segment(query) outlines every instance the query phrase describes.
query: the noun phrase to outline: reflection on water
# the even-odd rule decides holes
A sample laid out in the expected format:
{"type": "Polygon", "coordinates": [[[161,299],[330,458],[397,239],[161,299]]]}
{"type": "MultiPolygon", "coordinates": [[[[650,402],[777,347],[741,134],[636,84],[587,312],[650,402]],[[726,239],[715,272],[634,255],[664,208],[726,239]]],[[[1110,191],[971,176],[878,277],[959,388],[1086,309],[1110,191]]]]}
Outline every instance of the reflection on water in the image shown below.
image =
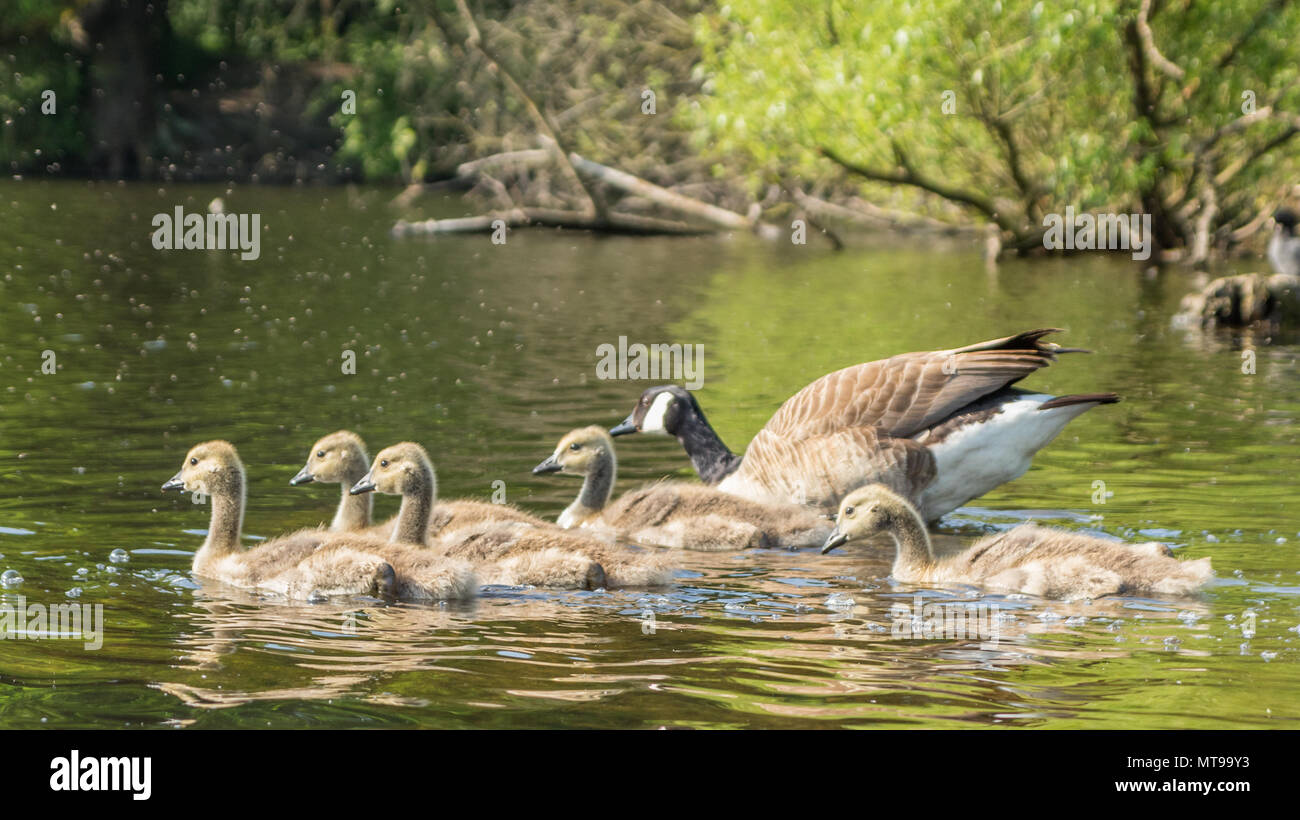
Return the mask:
{"type": "MultiPolygon", "coordinates": [[[[262,213],[263,256],[256,264],[199,252],[156,253],[147,241],[150,215],[179,205],[199,210],[219,189],[0,182],[11,241],[0,252],[0,566],[24,577],[0,601],[104,604],[105,646],[89,653],[76,641],[0,642],[0,726],[736,727],[941,726],[1158,727],[1293,726],[1299,716],[1300,526],[1295,478],[1300,392],[1296,338],[1189,334],[1168,325],[1189,278],[1177,271],[1148,276],[1119,259],[1012,261],[988,277],[975,250],[884,246],[840,254],[725,239],[650,240],[517,231],[503,247],[476,236],[392,242],[387,191],[247,189],[220,192],[235,211],[262,213]],[[885,545],[860,545],[823,557],[814,550],[684,555],[674,588],[590,593],[491,588],[476,602],[442,606],[391,605],[364,599],[296,606],[190,577],[188,566],[206,525],[207,509],[157,492],[189,444],[216,436],[236,442],[250,468],[248,541],[330,520],[335,488],[286,486],[316,436],[343,426],[361,431],[373,449],[409,437],[431,449],[444,495],[487,498],[499,480],[511,501],[554,517],[578,486],[528,472],[572,426],[621,421],[644,385],[595,378],[598,346],[619,341],[703,345],[702,403],[723,438],[739,450],[783,399],[823,372],[901,351],[954,346],[1037,326],[1064,326],[1063,342],[1094,348],[1032,377],[1032,387],[1054,392],[1119,391],[1125,400],[1076,420],[1023,478],[946,517],[935,548],[949,551],[981,534],[1029,520],[1097,534],[1171,542],[1184,557],[1212,556],[1220,578],[1197,600],[1116,599],[1074,603],[894,585],[885,545]],[[900,611],[971,604],[995,618],[996,635],[910,637],[900,611]],[[356,375],[341,371],[344,350],[356,353],[356,375]],[[54,351],[58,372],[42,374],[45,351],[54,351]],[[1245,351],[1255,351],[1255,373],[1242,372],[1245,351]]],[[[674,441],[620,438],[621,487],[690,469],[674,441]]],[[[455,201],[430,205],[437,216],[459,213],[455,201]]]]}

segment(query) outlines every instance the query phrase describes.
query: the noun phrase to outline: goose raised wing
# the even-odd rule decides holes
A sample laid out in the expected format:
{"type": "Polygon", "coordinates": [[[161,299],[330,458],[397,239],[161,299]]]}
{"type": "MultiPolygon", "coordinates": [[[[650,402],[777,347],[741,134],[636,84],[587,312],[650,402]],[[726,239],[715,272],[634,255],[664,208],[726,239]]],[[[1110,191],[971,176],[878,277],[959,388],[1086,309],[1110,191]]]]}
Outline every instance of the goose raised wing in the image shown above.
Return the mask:
{"type": "Polygon", "coordinates": [[[721,490],[758,501],[787,501],[834,509],[846,493],[865,484],[881,483],[916,505],[929,522],[1027,471],[1034,453],[1051,441],[1068,422],[1093,406],[1119,401],[1113,392],[1057,397],[1020,390],[1011,386],[1067,352],[1085,352],[1041,340],[1057,329],[1040,329],[949,350],[907,353],[845,368],[814,381],[785,402],[750,443],[742,457],[731,452],[712,429],[693,394],[673,385],[647,388],[629,417],[610,431],[614,436],[636,432],[674,435],[681,442],[701,478],[721,490]]]}

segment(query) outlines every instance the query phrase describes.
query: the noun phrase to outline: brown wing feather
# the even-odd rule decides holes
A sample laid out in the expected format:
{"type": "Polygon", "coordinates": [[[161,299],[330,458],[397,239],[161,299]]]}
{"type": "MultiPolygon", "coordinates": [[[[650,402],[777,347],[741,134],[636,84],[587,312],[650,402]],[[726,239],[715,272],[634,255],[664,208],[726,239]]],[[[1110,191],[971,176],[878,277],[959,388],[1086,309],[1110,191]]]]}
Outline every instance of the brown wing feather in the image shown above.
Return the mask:
{"type": "Polygon", "coordinates": [[[934,458],[925,446],[915,441],[884,435],[872,427],[856,427],[818,435],[806,435],[797,439],[786,438],[764,429],[752,440],[739,471],[720,485],[721,489],[753,498],[779,499],[830,509],[836,508],[841,498],[850,491],[866,484],[883,484],[908,499],[916,500],[923,489],[935,478],[934,458]]]}
{"type": "Polygon", "coordinates": [[[790,440],[855,427],[878,427],[884,435],[910,437],[947,417],[965,405],[1017,381],[1052,363],[1059,352],[1074,352],[1039,340],[1055,329],[1042,329],[951,350],[902,354],[882,360],[852,366],[827,375],[811,383],[785,402],[764,427],[764,431],[790,440]]]}

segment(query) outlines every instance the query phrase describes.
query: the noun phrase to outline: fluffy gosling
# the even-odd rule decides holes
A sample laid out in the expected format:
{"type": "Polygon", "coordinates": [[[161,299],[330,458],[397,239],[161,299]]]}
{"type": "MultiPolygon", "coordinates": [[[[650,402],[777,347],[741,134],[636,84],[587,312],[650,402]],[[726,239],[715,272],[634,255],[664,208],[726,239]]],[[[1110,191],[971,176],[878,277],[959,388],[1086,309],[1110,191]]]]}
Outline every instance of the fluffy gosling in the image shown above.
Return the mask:
{"type": "Polygon", "coordinates": [[[245,589],[256,589],[304,600],[324,596],[365,594],[414,600],[440,600],[472,597],[478,585],[467,561],[435,560],[420,551],[384,542],[380,539],[351,533],[332,533],[322,529],[304,530],[264,542],[247,551],[242,548],[241,536],[246,494],[246,472],[233,445],[219,440],[196,445],[187,454],[180,471],[163,485],[161,490],[185,490],[209,496],[212,510],[208,533],[192,564],[193,573],[245,589]]]}
{"type": "Polygon", "coordinates": [[[560,515],[557,523],[564,528],[587,527],[625,537],[642,544],[696,550],[734,550],[755,547],[779,547],[792,548],[821,545],[832,528],[826,517],[808,508],[792,504],[762,504],[706,486],[682,481],[663,481],[632,490],[610,503],[618,467],[612,437],[599,425],[575,429],[562,438],[553,454],[534,468],[534,474],[559,473],[582,476],[583,483],[577,499],[560,515]]]}
{"type": "Polygon", "coordinates": [[[887,533],[897,546],[892,575],[896,580],[909,583],[974,584],[1001,591],[1024,593],[1046,598],[1089,599],[1107,595],[1145,593],[1169,596],[1188,596],[1214,576],[1209,558],[1187,561],[1176,560],[1167,546],[1154,542],[1130,544],[1025,523],[1006,532],[981,538],[960,554],[941,559],[934,557],[926,527],[914,506],[882,485],[871,485],[852,492],[841,501],[835,529],[825,542],[823,553],[849,541],[887,533]]]}

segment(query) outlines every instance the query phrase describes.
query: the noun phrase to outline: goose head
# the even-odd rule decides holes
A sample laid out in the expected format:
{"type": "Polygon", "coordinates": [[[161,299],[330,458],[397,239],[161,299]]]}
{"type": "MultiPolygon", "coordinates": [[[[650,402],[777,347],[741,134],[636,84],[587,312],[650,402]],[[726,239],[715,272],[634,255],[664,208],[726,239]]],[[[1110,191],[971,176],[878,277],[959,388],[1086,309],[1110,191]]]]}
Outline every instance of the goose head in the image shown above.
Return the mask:
{"type": "Polygon", "coordinates": [[[175,490],[185,490],[210,496],[219,496],[241,492],[244,469],[234,446],[223,440],[214,440],[199,444],[190,449],[179,471],[160,488],[164,491],[175,490]]]}
{"type": "Polygon", "coordinates": [[[432,488],[434,479],[432,464],[424,448],[412,442],[402,442],[381,450],[377,455],[369,471],[351,487],[350,493],[354,495],[372,491],[395,495],[417,495],[432,488]]]}
{"type": "Polygon", "coordinates": [[[341,483],[351,480],[358,470],[364,470],[369,463],[362,439],[351,431],[341,430],[321,438],[313,445],[305,465],[289,482],[294,486],[304,485],[313,481],[324,483],[341,483]]]}
{"type": "Polygon", "coordinates": [[[1275,212],[1274,217],[1277,232],[1289,237],[1295,235],[1295,231],[1297,224],[1300,220],[1295,212],[1287,208],[1280,208],[1275,212]]]}
{"type": "Polygon", "coordinates": [[[558,472],[585,476],[600,464],[611,462],[614,457],[614,447],[610,434],[598,426],[590,426],[573,430],[562,438],[553,454],[536,466],[532,471],[534,475],[558,472]]]}
{"type": "Polygon", "coordinates": [[[907,501],[882,485],[875,484],[861,487],[849,493],[841,502],[836,518],[836,525],[822,547],[822,555],[851,540],[867,538],[889,532],[897,526],[906,512],[907,501]]]}
{"type": "Polygon", "coordinates": [[[678,385],[665,385],[648,388],[643,392],[636,406],[623,422],[610,429],[609,435],[616,436],[639,432],[651,434],[674,435],[682,421],[691,414],[703,417],[698,403],[690,392],[678,385]]]}

